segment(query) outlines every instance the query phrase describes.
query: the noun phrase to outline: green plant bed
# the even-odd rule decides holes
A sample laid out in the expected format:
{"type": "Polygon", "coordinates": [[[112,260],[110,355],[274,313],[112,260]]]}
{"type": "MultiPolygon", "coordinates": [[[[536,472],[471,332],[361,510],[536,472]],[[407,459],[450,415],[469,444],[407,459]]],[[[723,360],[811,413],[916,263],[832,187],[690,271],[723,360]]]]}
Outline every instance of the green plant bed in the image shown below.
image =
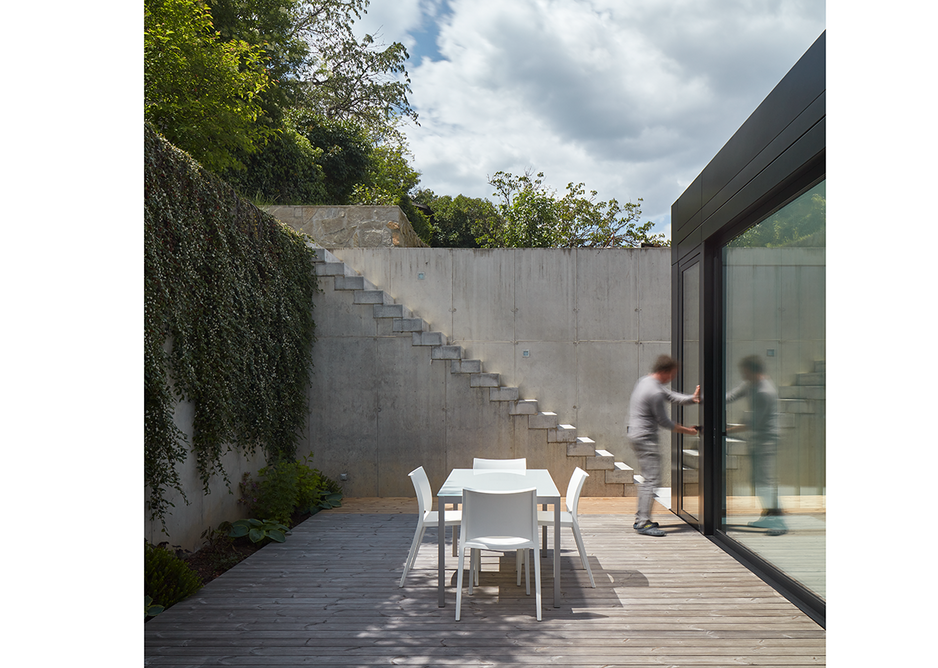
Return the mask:
{"type": "Polygon", "coordinates": [[[180,558],[174,552],[145,542],[144,594],[147,599],[147,616],[155,615],[197,592],[203,584],[197,573],[193,571],[186,561],[180,558]]]}
{"type": "MultiPolygon", "coordinates": [[[[253,543],[247,536],[236,538],[226,537],[231,524],[223,523],[218,529],[207,531],[202,534],[206,541],[205,545],[196,552],[186,555],[185,560],[190,568],[198,574],[202,582],[206,584],[264,547],[269,541],[261,543],[253,543]]],[[[290,518],[290,526],[294,527],[312,516],[307,512],[295,511],[290,518]]]]}

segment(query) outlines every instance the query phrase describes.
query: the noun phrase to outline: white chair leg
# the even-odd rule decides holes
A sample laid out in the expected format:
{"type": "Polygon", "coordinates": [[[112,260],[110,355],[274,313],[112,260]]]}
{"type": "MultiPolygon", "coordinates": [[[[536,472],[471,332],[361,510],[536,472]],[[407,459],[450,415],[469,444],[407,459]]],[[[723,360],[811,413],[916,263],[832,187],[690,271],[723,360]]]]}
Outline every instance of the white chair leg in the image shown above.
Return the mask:
{"type": "Polygon", "coordinates": [[[531,591],[530,588],[530,569],[528,555],[530,551],[526,549],[522,551],[523,553],[522,558],[524,569],[525,575],[525,579],[526,595],[530,596],[531,591]]]}
{"type": "Polygon", "coordinates": [[[581,535],[579,528],[576,522],[571,525],[573,530],[575,540],[580,555],[581,561],[588,575],[591,587],[595,588],[595,584],[581,535]]]}
{"type": "Polygon", "coordinates": [[[403,587],[407,574],[414,564],[417,553],[425,531],[425,526],[422,522],[415,532],[414,538],[408,555],[400,582],[398,587],[403,587]]]}
{"type": "Polygon", "coordinates": [[[533,557],[535,574],[536,602],[536,617],[537,621],[541,621],[542,617],[541,608],[541,578],[540,557],[539,550],[535,548],[533,557]]]}
{"type": "MultiPolygon", "coordinates": [[[[462,585],[464,561],[464,549],[460,549],[459,554],[457,574],[457,582],[456,603],[455,620],[459,622],[461,611],[462,585]]],[[[471,574],[470,576],[470,589],[471,587],[471,574]]]]}
{"type": "Polygon", "coordinates": [[[474,586],[478,586],[479,582],[479,572],[481,568],[481,551],[472,547],[470,550],[469,569],[469,577],[468,594],[472,595],[474,586]]]}

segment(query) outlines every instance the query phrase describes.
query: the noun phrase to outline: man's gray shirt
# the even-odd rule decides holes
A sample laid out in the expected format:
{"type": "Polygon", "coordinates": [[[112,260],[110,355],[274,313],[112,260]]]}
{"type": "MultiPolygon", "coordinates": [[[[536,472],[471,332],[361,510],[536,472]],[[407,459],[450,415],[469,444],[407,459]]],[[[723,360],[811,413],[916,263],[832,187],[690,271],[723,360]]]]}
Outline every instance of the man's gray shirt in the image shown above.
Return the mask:
{"type": "Polygon", "coordinates": [[[779,435],[778,412],[778,394],[773,384],[766,377],[754,382],[744,382],[729,392],[726,397],[726,403],[728,404],[744,396],[748,398],[751,411],[751,416],[745,422],[752,431],[754,441],[764,441],[770,439],[777,439],[779,435]]]}
{"type": "Polygon", "coordinates": [[[675,424],[668,415],[666,408],[666,402],[682,404],[688,404],[693,403],[693,395],[676,393],[665,386],[653,375],[649,374],[640,379],[633,390],[630,400],[630,415],[628,427],[628,437],[634,441],[652,439],[657,440],[659,426],[669,430],[674,430],[675,424]]]}

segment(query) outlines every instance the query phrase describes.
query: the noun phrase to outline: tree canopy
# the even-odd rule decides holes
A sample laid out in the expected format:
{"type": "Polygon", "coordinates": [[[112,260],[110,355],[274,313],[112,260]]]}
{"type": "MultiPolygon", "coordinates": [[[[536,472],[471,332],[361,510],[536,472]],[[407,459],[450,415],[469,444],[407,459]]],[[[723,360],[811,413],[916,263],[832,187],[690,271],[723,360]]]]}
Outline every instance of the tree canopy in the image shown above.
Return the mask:
{"type": "Polygon", "coordinates": [[[596,201],[597,191],[592,191],[587,195],[584,184],[568,184],[564,196],[560,197],[543,183],[544,172],[515,176],[510,173],[499,171],[488,181],[496,190],[498,218],[492,224],[484,226],[476,240],[484,247],[592,247],[597,248],[636,247],[642,244],[667,245],[663,234],[651,234],[652,222],[638,223],[641,213],[640,202],[620,205],[617,200],[596,201]]]}
{"type": "Polygon", "coordinates": [[[261,61],[261,47],[236,39],[222,41],[213,29],[210,14],[198,0],[144,0],[144,33],[145,119],[170,141],[188,152],[209,169],[242,168],[243,164],[237,156],[252,153],[268,134],[268,129],[256,122],[261,110],[258,96],[271,84],[261,61]]]}
{"type": "Polygon", "coordinates": [[[496,200],[433,195],[432,191],[419,190],[420,173],[413,168],[402,123],[417,123],[417,113],[409,103],[410,81],[405,65],[409,55],[402,43],[382,44],[371,34],[358,40],[352,30],[354,20],[366,12],[370,0],[145,0],[145,118],[168,139],[256,202],[283,204],[376,204],[401,206],[420,237],[433,246],[484,247],[626,247],[667,244],[663,234],[651,234],[652,222],[640,223],[640,202],[596,201],[597,191],[587,191],[584,184],[569,183],[562,195],[544,185],[544,174],[529,172],[519,176],[501,170],[489,179],[496,200]]]}

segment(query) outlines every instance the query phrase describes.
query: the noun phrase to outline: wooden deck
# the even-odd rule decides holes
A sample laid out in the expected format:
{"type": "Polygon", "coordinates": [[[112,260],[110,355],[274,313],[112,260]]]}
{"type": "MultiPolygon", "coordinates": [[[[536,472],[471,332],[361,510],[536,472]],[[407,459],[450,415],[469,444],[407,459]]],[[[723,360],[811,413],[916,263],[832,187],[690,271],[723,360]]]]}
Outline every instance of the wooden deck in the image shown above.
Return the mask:
{"type": "Polygon", "coordinates": [[[347,500],[341,509],[320,513],[295,528],[285,544],[271,544],[203,588],[195,595],[145,624],[145,666],[527,666],[779,666],[823,666],[826,662],[826,631],[737,562],[662,507],[655,517],[669,534],[661,538],[640,536],[631,529],[634,499],[581,499],[581,525],[597,587],[590,588],[569,530],[562,537],[562,606],[551,607],[552,570],[542,561],[543,622],[534,618],[534,599],[515,586],[514,559],[485,554],[481,586],[463,600],[462,621],[455,622],[455,559],[447,548],[449,585],[446,608],[437,607],[435,530],[429,530],[404,588],[397,587],[416,521],[413,499],[347,500]]]}

